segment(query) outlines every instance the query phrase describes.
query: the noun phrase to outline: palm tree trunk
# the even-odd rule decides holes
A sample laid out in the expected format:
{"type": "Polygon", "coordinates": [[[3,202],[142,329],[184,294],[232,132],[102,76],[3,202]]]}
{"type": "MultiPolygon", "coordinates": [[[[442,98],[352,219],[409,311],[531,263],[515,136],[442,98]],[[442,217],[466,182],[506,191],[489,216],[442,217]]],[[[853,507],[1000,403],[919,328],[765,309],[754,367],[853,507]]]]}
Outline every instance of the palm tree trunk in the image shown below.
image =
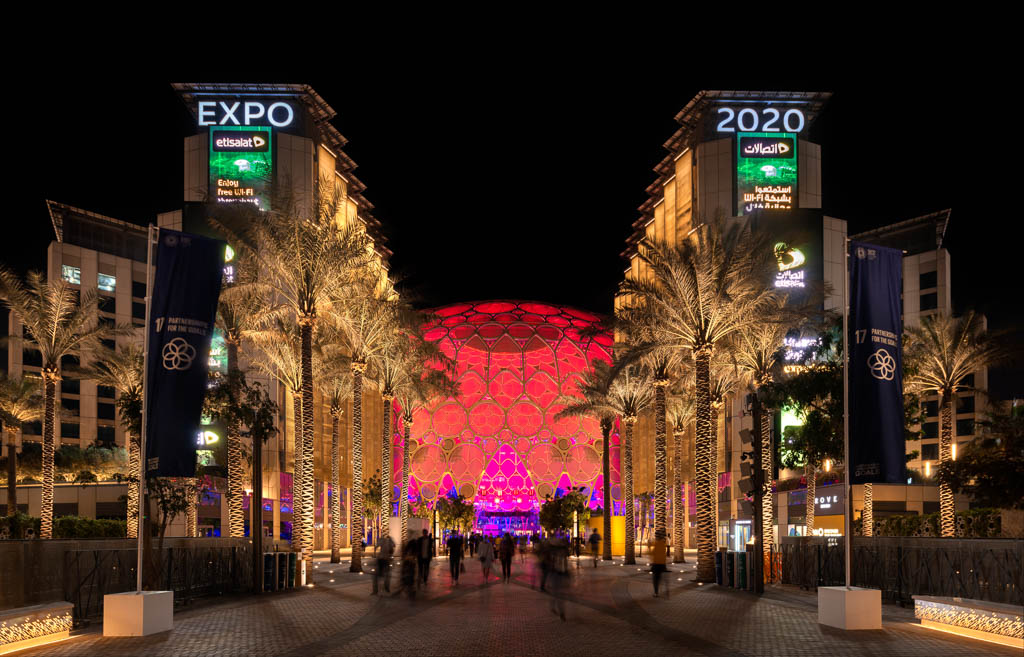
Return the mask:
{"type": "Polygon", "coordinates": [[[340,409],[332,408],[331,473],[330,521],[331,527],[330,537],[331,563],[340,563],[341,530],[340,471],[339,417],[340,409]]]}
{"type": "Polygon", "coordinates": [[[42,473],[43,481],[41,495],[41,521],[40,538],[45,539],[52,538],[54,488],[55,418],[56,374],[44,370],[43,374],[44,382],[44,407],[43,430],[42,463],[42,473]]]}
{"type": "Polygon", "coordinates": [[[402,462],[400,502],[401,530],[401,538],[400,545],[404,547],[405,542],[408,538],[408,523],[409,513],[408,492],[409,470],[409,441],[411,430],[412,417],[411,413],[407,413],[404,417],[403,449],[402,462]]]}
{"type": "Polygon", "coordinates": [[[304,471],[305,467],[305,460],[302,447],[301,426],[303,413],[301,396],[298,391],[293,390],[292,395],[294,420],[293,439],[294,465],[292,492],[292,529],[290,543],[293,551],[301,551],[301,537],[305,520],[304,515],[299,511],[305,485],[304,471]]]}
{"type": "Polygon", "coordinates": [[[715,576],[714,557],[717,529],[716,524],[717,500],[714,462],[716,458],[715,437],[716,428],[712,423],[712,416],[710,386],[710,366],[711,352],[710,348],[703,348],[695,351],[696,407],[696,480],[697,514],[697,536],[698,558],[697,577],[698,581],[708,582],[713,581],[715,576]]]}
{"type": "Polygon", "coordinates": [[[392,488],[392,478],[391,474],[392,468],[391,445],[392,441],[390,421],[393,407],[393,396],[383,395],[384,408],[382,425],[381,472],[381,508],[382,522],[381,535],[390,535],[390,524],[392,504],[391,500],[392,488]]]}
{"type": "Polygon", "coordinates": [[[623,503],[625,510],[625,555],[624,564],[635,564],[635,518],[632,463],[632,435],[635,418],[627,417],[622,419],[626,425],[625,432],[625,439],[623,444],[622,455],[623,503]]]}
{"type": "Polygon", "coordinates": [[[312,356],[313,317],[303,317],[299,321],[301,341],[302,391],[302,405],[304,411],[302,417],[302,446],[304,462],[303,478],[304,478],[301,512],[303,516],[303,532],[300,539],[303,560],[308,562],[307,571],[311,575],[313,552],[313,533],[315,497],[313,444],[314,440],[314,414],[312,356]]]}
{"type": "Polygon", "coordinates": [[[262,444],[254,439],[253,444],[252,469],[252,498],[250,504],[252,515],[250,522],[250,533],[253,543],[253,575],[254,583],[253,592],[262,593],[263,563],[263,491],[262,444]]]}
{"type": "MultiPolygon", "coordinates": [[[[939,449],[940,465],[952,461],[952,450],[953,430],[952,413],[953,399],[952,395],[943,395],[940,413],[940,440],[939,449]]],[[[942,537],[955,537],[955,505],[953,493],[949,484],[940,481],[939,489],[940,515],[940,528],[942,537]]]]}
{"type": "Polygon", "coordinates": [[[809,536],[813,534],[814,527],[815,513],[814,501],[816,493],[815,466],[809,462],[805,466],[805,476],[807,484],[807,490],[805,512],[805,535],[809,536]]]}
{"type": "Polygon", "coordinates": [[[862,534],[868,537],[873,536],[873,483],[865,483],[863,491],[864,504],[862,512],[862,534]]]}
{"type": "Polygon", "coordinates": [[[197,536],[197,522],[198,492],[199,488],[197,478],[191,477],[186,479],[186,491],[188,502],[186,509],[186,536],[193,538],[197,536]]]}
{"type": "Polygon", "coordinates": [[[684,499],[683,488],[682,457],[682,439],[678,432],[673,431],[673,500],[672,504],[673,526],[672,542],[674,547],[673,562],[678,563],[685,563],[684,515],[686,505],[684,499]]]}
{"type": "Polygon", "coordinates": [[[758,408],[759,426],[761,449],[762,462],[761,467],[764,473],[764,480],[765,490],[762,495],[761,510],[763,540],[762,544],[764,559],[770,558],[772,548],[774,544],[774,521],[773,494],[771,488],[773,468],[772,442],[770,432],[770,426],[771,414],[762,406],[760,400],[755,396],[755,402],[758,408]]]}
{"type": "Polygon", "coordinates": [[[8,437],[7,484],[7,514],[12,516],[17,513],[17,499],[16,466],[17,460],[15,440],[15,432],[10,428],[4,426],[3,428],[8,437]]]}
{"type": "Polygon", "coordinates": [[[667,453],[666,428],[666,387],[669,382],[668,380],[659,380],[654,382],[656,395],[655,400],[655,496],[654,501],[655,521],[654,525],[655,531],[667,532],[667,453]]]}
{"type": "Polygon", "coordinates": [[[601,424],[604,437],[603,444],[602,464],[603,472],[603,535],[602,560],[610,561],[612,557],[611,517],[612,511],[612,504],[610,488],[610,435],[612,427],[611,421],[607,419],[602,419],[601,424]]]}
{"type": "MultiPolygon", "coordinates": [[[[126,523],[126,537],[134,539],[138,537],[139,489],[137,478],[135,482],[129,482],[127,494],[126,523]]],[[[128,447],[130,478],[136,478],[141,476],[140,466],[141,464],[139,439],[130,433],[126,433],[126,440],[128,447]]]]}
{"type": "Polygon", "coordinates": [[[351,538],[352,554],[350,572],[362,572],[361,560],[362,556],[362,544],[364,532],[363,469],[362,422],[361,412],[362,392],[362,375],[366,364],[353,362],[353,377],[352,384],[353,406],[352,431],[352,466],[353,470],[352,491],[351,538]]]}
{"type": "MultiPolygon", "coordinates": [[[[244,476],[242,439],[238,427],[232,426],[227,433],[227,456],[228,476],[227,489],[230,536],[234,538],[242,538],[245,534],[244,492],[243,481],[244,476]]],[[[238,371],[238,344],[230,340],[226,340],[227,358],[228,375],[238,371]]]]}

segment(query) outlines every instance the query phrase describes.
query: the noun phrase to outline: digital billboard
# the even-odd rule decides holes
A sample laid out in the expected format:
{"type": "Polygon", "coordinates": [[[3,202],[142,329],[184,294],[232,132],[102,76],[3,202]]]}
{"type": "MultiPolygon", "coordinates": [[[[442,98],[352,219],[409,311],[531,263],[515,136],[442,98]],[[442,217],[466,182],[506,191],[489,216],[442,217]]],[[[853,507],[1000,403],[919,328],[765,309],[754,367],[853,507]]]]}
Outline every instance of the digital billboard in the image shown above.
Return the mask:
{"type": "Polygon", "coordinates": [[[210,196],[217,202],[241,202],[252,203],[263,209],[268,209],[268,200],[273,174],[273,158],[271,128],[258,126],[235,127],[231,126],[220,126],[209,129],[209,180],[210,196]]]}
{"type": "Polygon", "coordinates": [[[797,137],[795,133],[743,132],[737,134],[736,180],[737,184],[737,213],[742,216],[757,210],[789,210],[796,207],[797,179],[797,137]]]}

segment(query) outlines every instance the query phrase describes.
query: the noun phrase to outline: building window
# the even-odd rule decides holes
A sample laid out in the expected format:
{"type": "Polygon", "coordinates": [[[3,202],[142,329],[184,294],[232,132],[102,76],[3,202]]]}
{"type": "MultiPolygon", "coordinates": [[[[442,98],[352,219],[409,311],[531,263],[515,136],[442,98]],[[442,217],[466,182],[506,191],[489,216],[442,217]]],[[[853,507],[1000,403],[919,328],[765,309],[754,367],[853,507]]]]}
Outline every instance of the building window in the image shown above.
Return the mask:
{"type": "Polygon", "coordinates": [[[101,345],[105,348],[112,351],[116,351],[116,345],[115,340],[111,339],[101,339],[101,345]]]}
{"type": "Polygon", "coordinates": [[[927,272],[921,273],[919,277],[920,289],[924,290],[933,288],[937,288],[937,271],[927,272]]]}
{"type": "Polygon", "coordinates": [[[959,436],[969,436],[974,434],[974,419],[962,419],[956,421],[956,434],[959,436]]]}
{"type": "Polygon", "coordinates": [[[69,438],[78,439],[80,436],[80,425],[77,423],[65,423],[61,422],[61,438],[69,438]]]}
{"type": "Polygon", "coordinates": [[[975,398],[972,396],[958,396],[957,398],[956,413],[971,413],[975,412],[975,398]]]}
{"type": "Polygon", "coordinates": [[[33,422],[22,423],[22,433],[26,435],[42,436],[42,421],[33,421],[33,422]]]}
{"type": "Polygon", "coordinates": [[[960,388],[974,388],[975,384],[975,375],[972,373],[963,378],[960,384],[960,388]]]}
{"type": "Polygon", "coordinates": [[[97,404],[97,419],[103,419],[112,420],[116,419],[115,412],[115,405],[110,403],[103,403],[101,402],[97,404]]]}
{"type": "Polygon", "coordinates": [[[937,293],[922,294],[920,297],[920,310],[924,311],[936,309],[938,305],[937,293]]]}
{"type": "Polygon", "coordinates": [[[105,313],[115,314],[116,306],[115,298],[110,296],[100,295],[98,298],[98,310],[105,313]]]}
{"type": "Polygon", "coordinates": [[[922,424],[922,438],[938,438],[938,422],[926,422],[922,424]]]}
{"type": "Polygon", "coordinates": [[[81,285],[81,272],[80,268],[67,265],[62,265],[62,279],[67,282],[73,284],[81,285]]]}
{"type": "Polygon", "coordinates": [[[70,354],[66,354],[61,357],[61,368],[66,370],[67,369],[77,369],[80,365],[80,360],[77,356],[70,354]]]}
{"type": "Polygon", "coordinates": [[[35,349],[28,348],[23,350],[23,365],[34,367],[42,367],[42,359],[41,352],[35,349]]]}
{"type": "Polygon", "coordinates": [[[73,394],[77,395],[80,394],[80,379],[64,378],[61,382],[61,392],[67,394],[73,394]]]}
{"type": "Polygon", "coordinates": [[[939,404],[937,400],[933,400],[929,401],[922,402],[922,407],[928,417],[934,417],[938,416],[938,404],[939,404]]]}
{"type": "Polygon", "coordinates": [[[136,319],[140,319],[145,320],[145,315],[146,307],[145,303],[133,302],[132,305],[132,318],[136,319]]]}
{"type": "Polygon", "coordinates": [[[138,298],[145,298],[146,294],[146,283],[138,281],[132,281],[132,296],[138,298]]]}
{"type": "Polygon", "coordinates": [[[103,398],[108,398],[112,399],[115,398],[115,389],[110,386],[97,385],[97,396],[103,398]]]}
{"type": "Polygon", "coordinates": [[[98,288],[103,291],[111,292],[115,292],[116,284],[116,277],[111,275],[103,274],[98,274],[98,288]]]}
{"type": "Polygon", "coordinates": [[[115,445],[115,428],[112,426],[105,426],[101,425],[97,427],[97,442],[107,445],[115,445]]]}
{"type": "Polygon", "coordinates": [[[928,444],[922,444],[921,455],[921,460],[937,460],[939,457],[939,447],[938,443],[932,443],[928,444]]]}
{"type": "Polygon", "coordinates": [[[80,400],[61,397],[61,408],[65,411],[72,415],[78,416],[80,411],[80,400]]]}

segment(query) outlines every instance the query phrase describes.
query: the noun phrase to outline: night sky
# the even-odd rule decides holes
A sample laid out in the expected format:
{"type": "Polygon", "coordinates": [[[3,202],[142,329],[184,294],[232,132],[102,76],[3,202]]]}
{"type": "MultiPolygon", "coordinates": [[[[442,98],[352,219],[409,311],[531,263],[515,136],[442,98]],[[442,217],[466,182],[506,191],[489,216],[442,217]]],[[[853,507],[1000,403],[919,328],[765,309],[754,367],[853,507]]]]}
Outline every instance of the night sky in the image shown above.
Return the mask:
{"type": "MultiPolygon", "coordinates": [[[[142,225],[182,204],[182,138],[196,131],[191,115],[171,89],[170,82],[282,82],[310,84],[338,113],[333,123],[350,142],[346,148],[393,249],[392,267],[422,306],[495,298],[536,299],[607,312],[626,263],[619,257],[666,141],[676,128],[673,116],[701,89],[831,90],[834,96],[807,137],[823,147],[824,212],[848,220],[851,233],[947,208],[954,210],[945,243],[951,252],[955,310],[973,308],[986,312],[992,329],[1020,331],[1024,317],[1019,301],[1021,224],[978,129],[994,115],[968,92],[969,80],[927,68],[915,57],[880,67],[834,72],[758,75],[739,65],[671,76],[649,52],[631,55],[534,50],[530,54],[449,49],[396,58],[396,65],[353,63],[344,71],[322,72],[299,65],[274,69],[207,66],[155,67],[129,75],[118,62],[70,59],[61,70],[22,80],[33,116],[8,130],[7,155],[17,154],[14,202],[6,207],[7,235],[0,260],[19,269],[42,268],[53,231],[43,200],[51,199],[142,225]]],[[[993,385],[1024,397],[1019,370],[997,377],[993,385]]]]}

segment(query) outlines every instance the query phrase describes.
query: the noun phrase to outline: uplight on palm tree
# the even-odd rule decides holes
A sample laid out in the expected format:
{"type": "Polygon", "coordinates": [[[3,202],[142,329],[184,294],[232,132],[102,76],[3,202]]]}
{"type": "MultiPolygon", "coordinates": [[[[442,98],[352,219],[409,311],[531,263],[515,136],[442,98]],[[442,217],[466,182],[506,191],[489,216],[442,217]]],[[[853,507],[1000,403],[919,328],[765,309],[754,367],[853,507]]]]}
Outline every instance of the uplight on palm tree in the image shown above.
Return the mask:
{"type": "MultiPolygon", "coordinates": [[[[920,327],[906,329],[905,356],[908,366],[908,374],[904,384],[916,393],[938,395],[940,410],[940,432],[939,455],[941,464],[952,460],[954,402],[958,393],[975,391],[974,385],[968,385],[967,380],[974,373],[996,362],[1003,351],[996,342],[985,334],[982,317],[971,312],[962,317],[956,318],[941,314],[922,318],[920,327]]],[[[941,536],[949,537],[955,536],[955,509],[952,489],[947,483],[939,482],[941,536]]]]}
{"type": "Polygon", "coordinates": [[[7,454],[7,511],[8,515],[14,515],[17,511],[16,470],[17,459],[15,438],[23,423],[38,421],[43,418],[43,399],[40,394],[41,390],[40,381],[33,377],[13,377],[3,376],[0,380],[0,423],[3,433],[7,438],[8,449],[7,454]]]}
{"type": "Polygon", "coordinates": [[[686,497],[685,487],[691,477],[692,461],[689,448],[692,442],[685,437],[685,432],[693,422],[695,415],[694,397],[692,391],[678,384],[667,402],[667,418],[671,422],[673,437],[673,490],[672,494],[674,562],[685,563],[685,532],[689,524],[688,513],[689,501],[686,497]]]}
{"type": "Polygon", "coordinates": [[[674,247],[651,241],[642,241],[638,256],[646,266],[649,276],[643,280],[627,279],[621,287],[629,303],[643,304],[656,319],[652,329],[653,338],[647,348],[670,348],[689,354],[694,362],[695,378],[698,496],[698,578],[707,581],[713,580],[716,537],[715,517],[717,502],[711,491],[716,474],[711,468],[714,426],[712,422],[711,360],[717,346],[733,334],[745,330],[755,322],[760,311],[776,298],[776,293],[767,283],[775,263],[771,245],[764,235],[752,232],[746,224],[717,220],[696,227],[691,236],[674,247]]]}
{"type": "Polygon", "coordinates": [[[140,445],[144,358],[143,350],[138,345],[130,344],[115,350],[104,349],[97,353],[95,360],[84,369],[85,376],[94,380],[97,384],[115,389],[118,394],[117,404],[122,424],[126,434],[126,441],[129,457],[129,471],[128,502],[126,511],[127,533],[128,538],[136,538],[138,529],[139,493],[138,478],[141,473],[140,445]]]}
{"type": "Polygon", "coordinates": [[[40,352],[44,396],[41,516],[40,538],[52,538],[53,524],[55,431],[56,411],[56,387],[61,378],[61,359],[67,355],[81,355],[99,350],[102,339],[131,333],[131,327],[111,327],[98,320],[98,294],[95,289],[77,290],[63,280],[48,282],[41,272],[29,272],[25,283],[10,269],[0,266],[0,296],[24,327],[24,337],[18,340],[40,352]]]}

